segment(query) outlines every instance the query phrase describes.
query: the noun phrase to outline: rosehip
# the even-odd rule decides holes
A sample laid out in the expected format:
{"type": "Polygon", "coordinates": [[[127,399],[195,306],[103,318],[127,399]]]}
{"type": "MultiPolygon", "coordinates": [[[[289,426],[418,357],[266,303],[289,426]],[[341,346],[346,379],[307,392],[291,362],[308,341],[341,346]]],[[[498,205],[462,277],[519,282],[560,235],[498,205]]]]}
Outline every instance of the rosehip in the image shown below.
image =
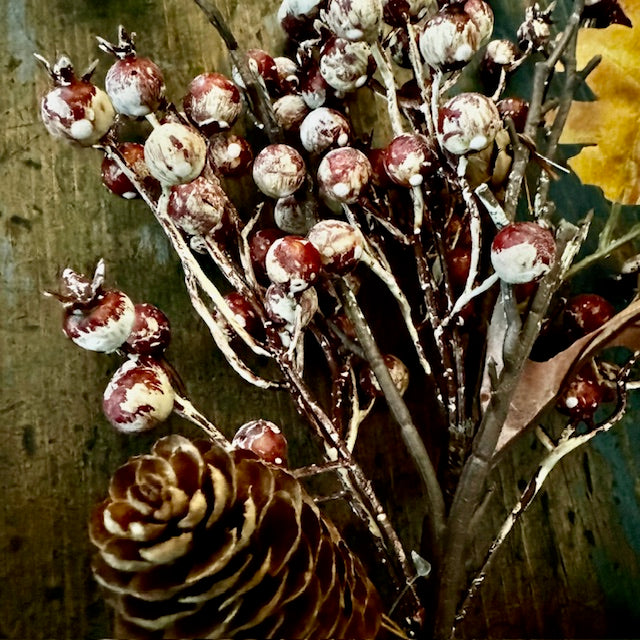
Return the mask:
{"type": "Polygon", "coordinates": [[[425,136],[418,134],[411,134],[407,133],[396,136],[385,149],[383,160],[386,172],[395,183],[405,187],[417,186],[422,184],[424,177],[431,175],[437,170],[437,159],[425,136]]]}
{"type": "Polygon", "coordinates": [[[271,282],[284,286],[289,293],[297,293],[311,286],[318,278],[322,265],[321,258],[317,250],[310,241],[303,237],[290,235],[275,241],[268,250],[265,261],[266,271],[271,282]]]}
{"type": "Polygon", "coordinates": [[[261,459],[278,466],[287,467],[287,441],[279,427],[272,422],[262,419],[258,419],[243,424],[237,431],[231,443],[235,448],[248,450],[253,452],[261,459]]]}
{"type": "Polygon", "coordinates": [[[225,133],[221,133],[215,135],[210,138],[208,153],[208,160],[210,165],[214,172],[226,177],[235,177],[243,175],[249,172],[253,159],[253,154],[252,149],[248,141],[244,138],[235,134],[225,133]]]}
{"type": "Polygon", "coordinates": [[[480,46],[484,46],[489,40],[492,34],[494,25],[494,15],[492,10],[488,3],[483,0],[467,0],[463,5],[464,11],[477,26],[480,36],[480,46]]]}
{"type": "Polygon", "coordinates": [[[600,295],[592,293],[583,293],[572,297],[567,303],[564,312],[565,323],[571,332],[581,337],[601,327],[615,315],[615,310],[612,304],[600,295]]]}
{"type": "Polygon", "coordinates": [[[148,431],[167,419],[173,410],[175,394],[168,376],[160,364],[152,358],[141,357],[128,360],[116,371],[108,384],[103,397],[103,410],[107,418],[116,429],[123,433],[136,433],[148,431]]]}
{"type": "Polygon", "coordinates": [[[341,113],[334,109],[324,107],[320,107],[311,111],[304,119],[300,126],[300,139],[305,150],[312,153],[321,153],[333,145],[344,146],[348,143],[351,132],[349,122],[341,113]]]}
{"type": "Polygon", "coordinates": [[[148,303],[140,303],[135,305],[135,320],[130,333],[123,345],[123,349],[129,353],[143,355],[159,354],[166,350],[170,341],[171,332],[168,317],[157,307],[148,303]]]}
{"type": "Polygon", "coordinates": [[[294,93],[298,89],[299,83],[298,72],[299,74],[299,68],[295,61],[285,56],[274,57],[274,60],[278,74],[279,84],[283,93],[286,94],[294,93]]]}
{"type": "Polygon", "coordinates": [[[153,129],[144,145],[145,161],[152,175],[166,186],[170,186],[189,182],[199,176],[204,166],[206,160],[207,146],[204,138],[194,128],[175,122],[168,122],[153,129]]]}
{"type": "Polygon", "coordinates": [[[99,46],[102,50],[112,54],[119,59],[108,69],[105,79],[105,88],[117,112],[128,117],[135,118],[146,116],[159,108],[164,98],[165,86],[163,75],[159,67],[149,58],[137,56],[133,41],[135,34],[128,34],[123,26],[119,26],[119,43],[115,45],[98,36],[99,46]]]}
{"type": "Polygon", "coordinates": [[[330,151],[322,158],[317,171],[317,179],[319,187],[330,199],[342,203],[355,203],[366,189],[372,174],[371,164],[364,153],[352,147],[344,147],[330,151]]]}
{"type": "Polygon", "coordinates": [[[323,267],[328,272],[342,275],[355,268],[362,254],[363,248],[362,238],[356,229],[347,222],[339,220],[324,220],[315,224],[308,233],[307,238],[319,252],[323,267]]]}
{"type": "Polygon", "coordinates": [[[55,85],[42,99],[40,107],[42,120],[45,127],[52,136],[69,140],[84,146],[90,146],[96,143],[110,130],[115,118],[115,111],[107,94],[90,82],[92,68],[79,79],[75,76],[73,66],[66,56],[61,56],[52,68],[42,56],[35,56],[45,66],[55,85]]]}
{"type": "Polygon", "coordinates": [[[223,74],[211,72],[198,75],[189,83],[188,92],[183,99],[183,108],[188,118],[201,129],[208,136],[231,127],[240,115],[242,108],[240,93],[236,85],[223,74]]]}
{"type": "Polygon", "coordinates": [[[481,94],[469,92],[459,94],[446,102],[439,112],[438,135],[440,143],[448,152],[455,154],[464,154],[481,150],[490,145],[493,141],[502,124],[498,111],[494,103],[487,97],[481,94]]]}
{"type": "Polygon", "coordinates": [[[504,282],[512,284],[531,282],[540,278],[549,271],[555,259],[555,242],[552,232],[533,222],[515,222],[507,225],[499,231],[492,242],[491,251],[491,261],[496,273],[504,282]]]}
{"type": "Polygon", "coordinates": [[[279,198],[290,195],[300,188],[304,182],[306,174],[306,168],[303,158],[297,150],[287,144],[271,144],[266,147],[256,156],[253,166],[253,178],[260,191],[271,198],[279,198]]]}
{"type": "Polygon", "coordinates": [[[135,321],[135,311],[133,302],[120,290],[104,290],[102,286],[104,281],[104,263],[101,259],[97,266],[92,280],[68,268],[62,272],[59,292],[46,292],[57,299],[64,307],[63,331],[75,344],[87,350],[107,353],[115,351],[124,343],[130,333],[135,321]]]}
{"type": "Polygon", "coordinates": [[[200,236],[209,236],[221,227],[225,208],[228,203],[228,198],[216,177],[211,179],[201,176],[186,184],[175,185],[171,188],[167,208],[168,215],[188,234],[200,236]]]}

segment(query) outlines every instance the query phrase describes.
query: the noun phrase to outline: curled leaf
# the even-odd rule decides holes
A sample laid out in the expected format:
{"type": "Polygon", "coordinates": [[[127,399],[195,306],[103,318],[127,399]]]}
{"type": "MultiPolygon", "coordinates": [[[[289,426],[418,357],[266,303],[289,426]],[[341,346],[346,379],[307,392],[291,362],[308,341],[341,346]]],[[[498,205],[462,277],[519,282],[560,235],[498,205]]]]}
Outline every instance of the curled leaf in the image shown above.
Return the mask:
{"type": "Polygon", "coordinates": [[[621,346],[636,350],[640,348],[640,300],[636,300],[598,329],[576,341],[568,348],[547,361],[541,362],[527,361],[512,399],[510,409],[502,429],[496,448],[496,454],[500,453],[515,439],[527,430],[544,410],[552,404],[565,382],[583,364],[607,347],[621,346]]]}
{"type": "MultiPolygon", "coordinates": [[[[583,68],[595,52],[602,53],[602,61],[588,78],[588,85],[599,98],[593,102],[574,102],[561,141],[568,144],[596,145],[583,148],[581,152],[570,160],[570,164],[583,183],[599,185],[608,199],[628,204],[640,204],[640,128],[638,124],[638,105],[640,101],[640,30],[615,24],[605,29],[581,29],[579,36],[577,55],[578,68],[583,68]]],[[[634,24],[640,24],[640,4],[628,2],[625,12],[634,24]]]]}

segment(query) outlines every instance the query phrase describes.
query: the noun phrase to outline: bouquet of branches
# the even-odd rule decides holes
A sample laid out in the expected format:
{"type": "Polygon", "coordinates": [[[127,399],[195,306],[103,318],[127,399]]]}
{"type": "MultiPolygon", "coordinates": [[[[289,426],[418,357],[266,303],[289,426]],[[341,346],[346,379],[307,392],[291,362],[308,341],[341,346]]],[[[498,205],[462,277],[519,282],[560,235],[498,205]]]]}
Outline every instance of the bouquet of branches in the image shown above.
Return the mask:
{"type": "MultiPolygon", "coordinates": [[[[65,54],[53,63],[38,54],[54,85],[41,101],[42,122],[52,135],[103,152],[102,181],[116,196],[145,201],[178,256],[190,301],[232,370],[251,386],[285,390],[322,450],[315,464],[301,466],[288,454],[287,427],[258,417],[230,434],[192,404],[180,375],[165,356],[171,333],[168,317],[152,303],[135,304],[125,292],[107,287],[104,260],[88,275],[65,268],[57,288],[47,292],[64,307],[63,333],[86,350],[121,354],[123,361],[104,390],[103,411],[116,430],[130,434],[148,432],[175,412],[202,429],[202,440],[171,434],[115,471],[105,500],[95,507],[88,530],[97,550],[92,571],[115,615],[115,636],[137,638],[274,637],[295,638],[454,637],[501,546],[554,467],[566,455],[615,425],[624,415],[640,343],[636,325],[640,304],[630,299],[619,309],[597,293],[570,287],[575,275],[621,247],[630,247],[639,229],[619,233],[620,208],[613,205],[595,253],[578,255],[589,234],[592,211],[568,221],[553,194],[566,169],[560,141],[573,101],[600,57],[578,69],[576,47],[580,30],[630,22],[618,0],[530,3],[510,38],[494,38],[498,7],[484,0],[282,0],[277,17],[288,38],[283,55],[241,48],[216,7],[206,0],[195,0],[228,48],[232,73],[204,69],[177,100],[167,97],[161,68],[137,51],[133,34],[120,25],[115,43],[99,36],[98,47],[113,58],[102,89],[91,81],[96,63],[80,76],[65,54]],[[398,433],[424,487],[422,548],[409,550],[357,455],[373,406],[385,404],[391,433],[398,433]],[[478,566],[467,566],[468,547],[481,527],[488,478],[515,441],[532,430],[543,445],[536,469],[478,566]],[[333,499],[347,503],[376,552],[358,559],[323,506],[333,499]],[[382,332],[391,330],[403,344],[402,357],[380,350],[382,332]],[[338,483],[334,495],[320,495],[314,482],[329,475],[338,483]],[[403,398],[409,386],[423,399],[422,411],[411,411],[403,398]],[[509,87],[518,73],[529,78],[528,95],[516,95],[509,87]],[[374,130],[364,128],[357,115],[367,109],[377,115],[374,130]]],[[[623,267],[630,274],[640,267],[633,256],[623,267]]]]}

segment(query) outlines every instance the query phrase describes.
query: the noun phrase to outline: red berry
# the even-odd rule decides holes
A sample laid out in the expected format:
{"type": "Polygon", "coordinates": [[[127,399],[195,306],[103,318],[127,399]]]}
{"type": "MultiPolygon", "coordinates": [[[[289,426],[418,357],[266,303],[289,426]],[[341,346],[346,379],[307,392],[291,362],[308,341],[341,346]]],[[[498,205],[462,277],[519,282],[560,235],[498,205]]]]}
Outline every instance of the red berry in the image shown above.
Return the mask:
{"type": "Polygon", "coordinates": [[[328,0],[325,11],[321,14],[323,20],[335,35],[346,40],[372,42],[376,40],[380,33],[383,14],[382,3],[368,0],[328,0]]]}
{"type": "Polygon", "coordinates": [[[383,160],[386,172],[395,183],[405,187],[417,186],[422,184],[424,177],[431,175],[438,169],[437,159],[424,135],[405,133],[395,137],[386,148],[383,160]]]}
{"type": "Polygon", "coordinates": [[[344,93],[352,92],[365,85],[375,67],[369,46],[364,42],[354,42],[338,37],[331,37],[321,49],[319,66],[320,72],[327,84],[335,90],[344,93]]]}
{"type": "Polygon", "coordinates": [[[342,203],[354,203],[363,194],[370,180],[372,171],[370,163],[364,153],[352,147],[342,147],[328,152],[322,159],[318,167],[317,178],[320,190],[331,200],[342,203]]]}
{"type": "Polygon", "coordinates": [[[362,254],[363,248],[362,238],[358,231],[348,222],[339,220],[324,220],[315,224],[309,231],[307,237],[319,253],[324,269],[328,272],[342,275],[355,268],[362,254]]]}
{"type": "MultiPolygon", "coordinates": [[[[132,170],[148,191],[155,192],[159,183],[151,176],[144,159],[144,147],[141,143],[129,142],[118,143],[118,150],[122,155],[126,163],[132,170]]],[[[121,170],[117,163],[108,156],[105,156],[102,162],[101,171],[102,183],[115,194],[126,199],[132,199],[140,196],[136,188],[121,170]]]]}
{"type": "MultiPolygon", "coordinates": [[[[273,95],[278,92],[280,87],[278,71],[274,58],[265,51],[260,49],[250,49],[246,51],[247,60],[247,64],[251,70],[262,78],[269,93],[273,95]]],[[[246,88],[238,70],[234,68],[233,73],[233,78],[237,85],[243,88],[246,88]]]]}
{"type": "Polygon", "coordinates": [[[287,94],[275,100],[273,104],[273,108],[275,119],[285,132],[298,132],[302,123],[309,112],[309,108],[301,95],[293,94],[287,94]]]}
{"type": "Polygon", "coordinates": [[[529,107],[529,103],[523,99],[518,97],[508,97],[497,102],[496,106],[501,117],[504,121],[508,117],[513,120],[517,132],[523,132],[524,130],[528,114],[529,107]]]}
{"type": "Polygon", "coordinates": [[[303,237],[290,235],[275,241],[267,252],[265,263],[267,274],[272,283],[283,285],[291,293],[300,292],[314,284],[318,277],[322,267],[321,257],[317,250],[309,240],[303,237]]]}
{"type": "Polygon", "coordinates": [[[471,261],[471,251],[469,247],[463,246],[458,246],[447,251],[446,256],[447,272],[454,295],[458,296],[463,291],[469,274],[471,261]]]}
{"type": "Polygon", "coordinates": [[[253,161],[253,152],[249,143],[246,139],[235,134],[227,133],[222,133],[214,135],[210,138],[208,154],[208,160],[214,172],[225,177],[235,177],[247,174],[253,161]]]}
{"type": "Polygon", "coordinates": [[[303,147],[311,153],[320,153],[335,145],[343,147],[349,142],[351,130],[348,120],[337,110],[324,107],[320,107],[311,111],[304,119],[300,126],[300,137],[303,147]]]}
{"type": "Polygon", "coordinates": [[[148,303],[140,303],[135,305],[135,320],[131,331],[122,348],[129,353],[143,355],[159,354],[166,350],[170,342],[171,332],[168,317],[157,307],[148,303]]]}
{"type": "Polygon", "coordinates": [[[244,424],[238,429],[232,441],[234,447],[251,451],[267,462],[284,467],[288,467],[287,454],[287,441],[279,427],[272,422],[262,419],[258,419],[244,424]]]}
{"type": "Polygon", "coordinates": [[[237,86],[223,74],[211,72],[201,74],[195,77],[189,85],[188,92],[183,99],[183,108],[188,118],[208,135],[230,128],[240,115],[242,108],[241,96],[237,86]]]}
{"type": "Polygon", "coordinates": [[[264,281],[267,277],[265,262],[267,253],[272,244],[277,240],[284,237],[285,233],[282,230],[274,228],[259,230],[252,235],[249,241],[249,250],[253,268],[256,276],[259,280],[264,281]]]}
{"type": "Polygon", "coordinates": [[[574,296],[567,302],[564,313],[565,323],[571,332],[581,337],[601,327],[615,315],[615,310],[612,304],[600,295],[592,293],[585,293],[574,296]]]}
{"type": "Polygon", "coordinates": [[[167,209],[169,215],[187,234],[199,236],[209,236],[221,228],[224,218],[225,207],[228,203],[228,198],[217,178],[211,179],[201,176],[188,183],[175,185],[171,189],[167,209]]]}
{"type": "MultiPolygon", "coordinates": [[[[258,339],[262,338],[264,333],[262,321],[254,308],[244,295],[237,292],[230,292],[223,297],[239,324],[244,327],[248,334],[258,339]]],[[[230,339],[234,336],[233,331],[227,326],[225,321],[224,325],[230,339]]]]}
{"type": "Polygon", "coordinates": [[[113,426],[122,433],[136,433],[148,431],[167,419],[173,410],[175,394],[168,376],[160,364],[152,358],[141,357],[127,360],[113,375],[104,393],[103,400],[103,411],[113,426]]]}
{"type": "Polygon", "coordinates": [[[506,226],[498,232],[493,241],[491,249],[491,261],[496,272],[503,281],[512,284],[530,282],[538,279],[548,272],[555,259],[555,242],[552,232],[533,222],[515,222],[506,226]]]}
{"type": "Polygon", "coordinates": [[[298,294],[292,295],[284,286],[272,284],[266,289],[264,302],[266,312],[270,319],[275,325],[284,326],[285,330],[294,330],[299,307],[300,309],[300,316],[299,320],[301,327],[305,327],[312,319],[318,309],[318,295],[314,287],[310,287],[298,294]]]}
{"type": "Polygon", "coordinates": [[[604,399],[604,391],[602,386],[591,374],[585,375],[582,372],[577,375],[562,389],[557,402],[557,407],[560,412],[568,415],[575,421],[591,421],[600,405],[604,399]]]}
{"type": "MultiPolygon", "coordinates": [[[[403,396],[409,384],[409,371],[405,364],[398,358],[391,354],[384,354],[383,359],[393,381],[400,394],[403,396]]],[[[360,387],[366,396],[370,398],[379,397],[383,395],[382,391],[373,370],[367,365],[362,371],[360,375],[359,382],[360,387]]]]}
{"type": "Polygon", "coordinates": [[[279,198],[290,195],[300,188],[304,182],[306,174],[306,168],[303,158],[297,150],[287,144],[271,144],[266,147],[256,156],[253,166],[253,179],[260,190],[266,195],[273,198],[279,198]]]}

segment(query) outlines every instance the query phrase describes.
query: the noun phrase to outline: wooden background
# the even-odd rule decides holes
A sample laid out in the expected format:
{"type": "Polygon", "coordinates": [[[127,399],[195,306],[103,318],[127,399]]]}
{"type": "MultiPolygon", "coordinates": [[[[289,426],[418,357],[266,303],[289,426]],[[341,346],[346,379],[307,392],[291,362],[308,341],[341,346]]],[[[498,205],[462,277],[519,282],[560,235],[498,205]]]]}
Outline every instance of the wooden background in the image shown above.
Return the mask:
{"type": "MultiPolygon", "coordinates": [[[[225,53],[217,35],[190,0],[1,0],[0,5],[0,115],[0,486],[3,492],[0,525],[0,638],[101,638],[109,634],[109,620],[90,575],[86,523],[91,506],[104,495],[110,474],[131,454],[146,451],[156,436],[173,431],[196,435],[189,425],[175,418],[152,436],[129,439],[112,431],[101,414],[100,401],[105,384],[118,363],[117,358],[80,351],[62,337],[57,305],[41,295],[66,265],[89,273],[100,256],[108,261],[108,281],[127,291],[136,301],[149,301],[163,308],[175,328],[169,356],[183,376],[195,403],[230,435],[240,423],[260,415],[280,422],[290,437],[295,458],[301,464],[312,461],[313,449],[286,395],[264,393],[239,381],[225,366],[188,303],[175,258],[145,206],[112,198],[100,185],[98,152],[73,148],[50,139],[39,121],[37,103],[48,84],[32,56],[34,50],[50,58],[63,51],[71,55],[80,70],[97,55],[95,35],[115,39],[118,23],[137,33],[141,53],[152,56],[165,71],[169,96],[179,99],[191,77],[204,70],[228,71],[225,53]]],[[[632,417],[589,449],[575,454],[554,471],[546,490],[525,517],[492,569],[482,598],[463,628],[468,637],[607,637],[640,635],[640,506],[640,431],[632,417]]],[[[359,452],[365,468],[375,469],[373,477],[408,548],[417,548],[423,514],[420,496],[393,427],[379,415],[371,421],[359,452]]],[[[228,0],[220,4],[241,43],[276,51],[281,39],[273,16],[277,4],[228,0]]],[[[532,468],[533,439],[525,439],[495,481],[486,517],[495,530],[532,468]]],[[[100,81],[109,64],[104,55],[97,76],[100,81]]]]}

